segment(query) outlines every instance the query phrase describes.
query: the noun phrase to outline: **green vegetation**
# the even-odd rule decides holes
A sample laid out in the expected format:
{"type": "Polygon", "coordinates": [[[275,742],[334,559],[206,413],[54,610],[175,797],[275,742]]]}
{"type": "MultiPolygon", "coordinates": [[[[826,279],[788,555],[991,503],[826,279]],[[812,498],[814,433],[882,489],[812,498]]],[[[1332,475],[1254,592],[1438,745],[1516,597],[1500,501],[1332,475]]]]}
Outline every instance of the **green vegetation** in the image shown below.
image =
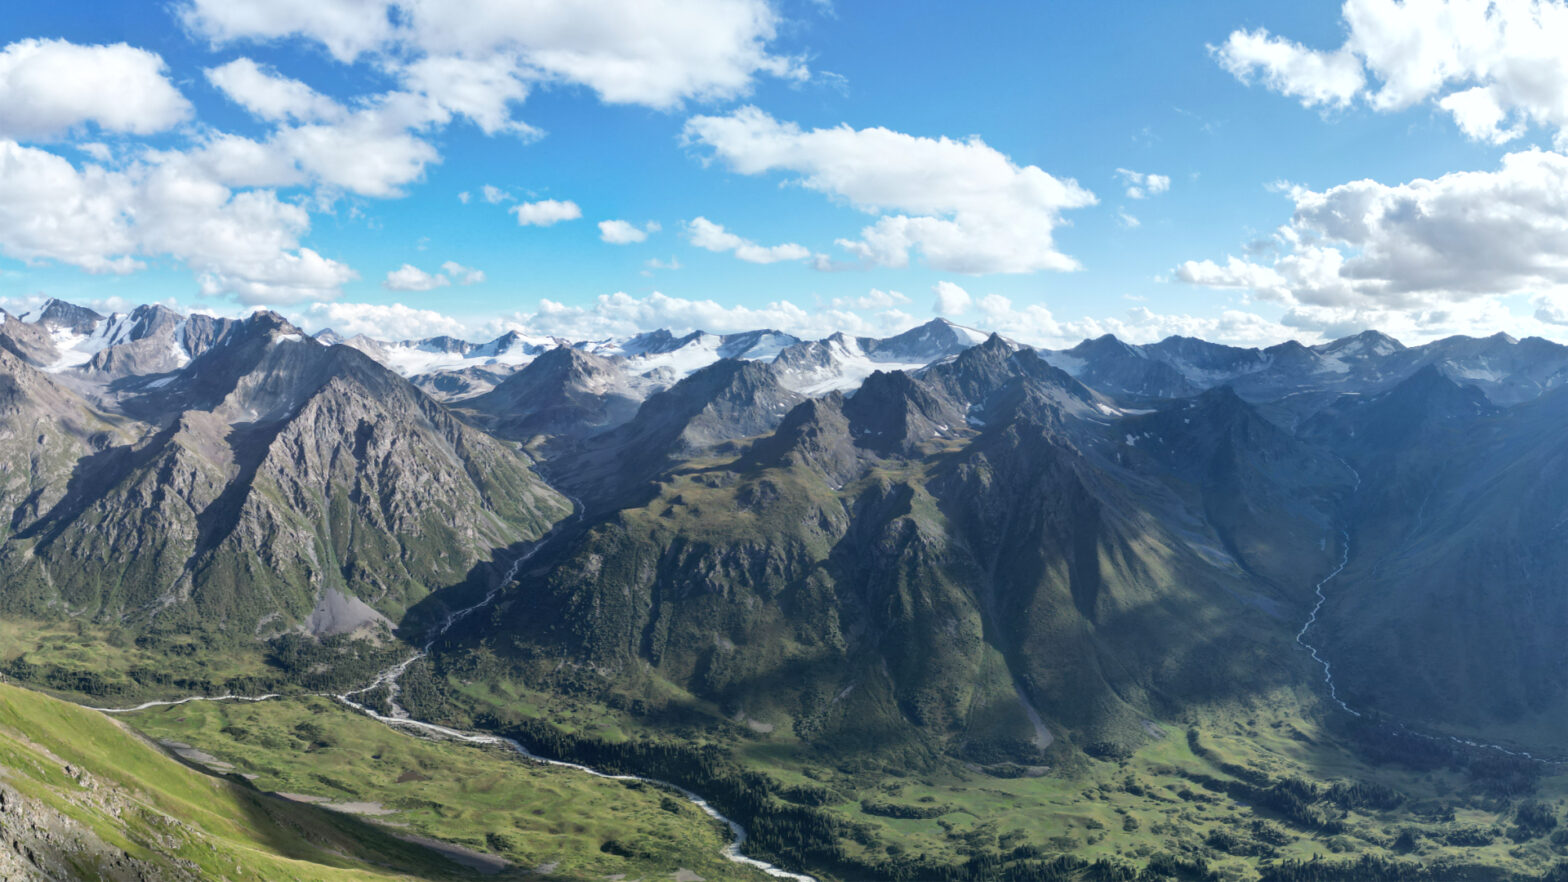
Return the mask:
{"type": "Polygon", "coordinates": [[[146,700],[203,695],[315,692],[350,688],[368,682],[381,670],[412,653],[412,648],[380,631],[367,636],[336,635],[318,640],[290,632],[266,641],[236,639],[211,632],[186,633],[164,628],[140,633],[90,624],[81,620],[55,621],[8,617],[0,622],[0,673],[26,686],[82,698],[85,703],[100,706],[126,706],[146,700]]]}
{"type": "Polygon", "coordinates": [[[689,803],[648,785],[612,781],[524,761],[507,748],[426,739],[369,719],[323,697],[253,704],[199,702],[129,714],[127,721],[152,737],[191,745],[248,777],[258,789],[285,793],[358,812],[377,824],[505,859],[518,869],[538,870],[557,878],[599,878],[617,873],[646,878],[667,877],[683,867],[709,880],[764,878],[719,856],[729,833],[689,803]]]}
{"type": "MultiPolygon", "coordinates": [[[[318,882],[403,878],[442,879],[469,875],[464,868],[426,848],[411,844],[356,818],[260,793],[242,780],[215,778],[185,767],[110,718],[0,682],[0,807],[0,825],[19,824],[4,831],[9,842],[20,842],[38,863],[64,868],[73,876],[90,880],[134,865],[148,878],[318,882]]],[[[0,876],[5,874],[8,855],[0,859],[0,876]]]]}
{"type": "Polygon", "coordinates": [[[1568,853],[1568,832],[1562,828],[1568,776],[1548,767],[1411,738],[1431,751],[1410,750],[1373,725],[1348,726],[1338,714],[1322,722],[1312,698],[1283,690],[1251,704],[1209,708],[1180,726],[1154,726],[1142,746],[1102,752],[1101,759],[1053,746],[1043,766],[981,765],[962,757],[940,756],[915,764],[896,743],[885,750],[826,751],[785,729],[763,732],[692,696],[674,697],[655,713],[639,713],[631,703],[533,690],[473,660],[449,666],[442,681],[423,663],[410,672],[424,694],[443,699],[418,710],[456,724],[479,723],[513,734],[536,751],[605,768],[662,776],[702,793],[752,830],[754,853],[838,879],[1199,879],[1242,880],[1441,879],[1551,879],[1568,853]]]}

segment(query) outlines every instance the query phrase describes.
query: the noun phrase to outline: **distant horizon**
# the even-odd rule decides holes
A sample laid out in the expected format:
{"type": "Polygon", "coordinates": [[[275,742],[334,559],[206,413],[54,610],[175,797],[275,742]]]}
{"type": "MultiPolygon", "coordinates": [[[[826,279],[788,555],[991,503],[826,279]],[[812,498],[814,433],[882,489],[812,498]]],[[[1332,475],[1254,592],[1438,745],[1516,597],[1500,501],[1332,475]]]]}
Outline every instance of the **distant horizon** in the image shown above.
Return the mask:
{"type": "Polygon", "coordinates": [[[1051,347],[1013,338],[996,330],[939,316],[924,319],[882,335],[852,334],[840,330],[817,337],[800,335],[784,328],[758,327],[719,331],[704,328],[664,326],[640,330],[631,334],[600,337],[576,337],[530,329],[523,326],[509,327],[490,336],[478,337],[443,333],[417,337],[377,337],[367,333],[345,333],[331,326],[309,327],[285,311],[263,306],[229,314],[202,308],[186,309],[167,303],[142,303],[106,313],[96,307],[59,298],[41,298],[27,311],[13,312],[4,304],[0,304],[0,312],[29,323],[35,322],[52,299],[74,307],[91,309],[107,319],[128,315],[136,309],[149,306],[165,307],[183,315],[207,315],[217,318],[243,319],[259,313],[274,313],[315,339],[330,332],[346,339],[363,337],[383,343],[415,343],[439,339],[454,339],[478,347],[514,333],[526,337],[544,337],[570,342],[596,342],[627,339],[663,332],[680,339],[700,334],[726,338],[761,332],[782,334],[806,342],[819,341],[838,334],[869,339],[887,339],[933,324],[944,324],[984,334],[1001,336],[1004,340],[1039,350],[1063,352],[1082,344],[1108,339],[1134,346],[1150,346],[1174,339],[1188,339],[1240,349],[1264,351],[1294,342],[1310,349],[1327,349],[1339,343],[1373,333],[1408,350],[1453,339],[1483,340],[1502,337],[1514,345],[1532,339],[1541,339],[1556,345],[1568,346],[1567,342],[1536,336],[1518,337],[1501,330],[1486,334],[1454,334],[1410,343],[1377,328],[1369,328],[1329,339],[1307,342],[1298,337],[1288,337],[1272,343],[1244,346],[1187,334],[1172,333],[1159,338],[1140,341],[1126,339],[1112,332],[1093,337],[1085,337],[1070,345],[1051,347]]]}

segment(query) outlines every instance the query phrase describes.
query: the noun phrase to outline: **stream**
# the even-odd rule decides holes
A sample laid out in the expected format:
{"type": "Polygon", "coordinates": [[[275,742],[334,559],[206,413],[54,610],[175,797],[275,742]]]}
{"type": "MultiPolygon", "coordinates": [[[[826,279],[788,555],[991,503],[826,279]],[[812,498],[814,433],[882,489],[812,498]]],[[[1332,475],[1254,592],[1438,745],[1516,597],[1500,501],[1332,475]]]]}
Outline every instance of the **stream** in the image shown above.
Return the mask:
{"type": "MultiPolygon", "coordinates": [[[[512,750],[526,760],[545,765],[573,770],[608,780],[641,782],[680,795],[709,817],[727,826],[732,839],[721,851],[722,857],[734,863],[756,869],[771,877],[799,882],[818,882],[813,876],[793,872],[741,853],[748,834],[742,825],[721,813],[708,801],[696,793],[668,782],[636,775],[606,773],[581,764],[538,757],[515,739],[483,733],[462,731],[415,719],[397,703],[398,680],[413,663],[427,656],[434,644],[459,622],[475,612],[491,605],[522,568],[566,526],[580,517],[583,507],[579,500],[569,497],[574,505],[574,513],[556,525],[513,563],[506,573],[482,599],[472,605],[450,612],[415,653],[382,671],[365,687],[329,696],[349,707],[384,724],[477,745],[502,745],[512,750]],[[382,714],[354,699],[383,686],[387,687],[389,714],[382,714]]],[[[156,707],[179,705],[195,701],[226,701],[259,702],[282,698],[278,693],[255,696],[226,695],[216,696],[193,696],[172,700],[148,701],[133,707],[117,708],[93,707],[89,709],[109,714],[131,713],[156,707]]]]}
{"type": "MultiPolygon", "coordinates": [[[[1348,565],[1351,551],[1351,534],[1348,521],[1341,531],[1342,554],[1338,565],[1315,585],[1316,602],[1313,606],[1306,621],[1296,636],[1296,642],[1310,653],[1312,658],[1323,668],[1323,681],[1331,698],[1341,709],[1355,717],[1363,717],[1362,713],[1349,706],[1339,695],[1332,673],[1331,663],[1322,656],[1319,647],[1307,641],[1307,635],[1317,623],[1319,615],[1326,601],[1325,587],[1343,572],[1348,565]]],[[[1528,752],[1511,750],[1500,745],[1483,743],[1451,735],[1443,736],[1420,732],[1395,719],[1391,724],[1410,735],[1431,741],[1445,740],[1468,748],[1489,751],[1554,766],[1568,765],[1566,760],[1538,758],[1528,752]]],[[[1340,461],[1354,477],[1352,495],[1359,491],[1362,481],[1360,473],[1347,463],[1340,461]]],[[[1431,493],[1423,502],[1418,516],[1423,514],[1431,493]]]]}
{"type": "MultiPolygon", "coordinates": [[[[1341,533],[1342,554],[1340,562],[1334,569],[1315,585],[1314,589],[1317,599],[1311,610],[1308,618],[1296,636],[1296,642],[1310,652],[1312,658],[1322,666],[1325,683],[1331,699],[1345,711],[1360,718],[1361,713],[1351,708],[1337,693],[1337,687],[1333,679],[1330,662],[1321,656],[1319,648],[1307,641],[1306,636],[1317,622],[1318,616],[1326,601],[1324,586],[1336,578],[1348,565],[1351,549],[1351,533],[1347,522],[1341,533]]],[[[1361,476],[1352,466],[1341,461],[1354,477],[1352,496],[1360,488],[1361,476]]]]}

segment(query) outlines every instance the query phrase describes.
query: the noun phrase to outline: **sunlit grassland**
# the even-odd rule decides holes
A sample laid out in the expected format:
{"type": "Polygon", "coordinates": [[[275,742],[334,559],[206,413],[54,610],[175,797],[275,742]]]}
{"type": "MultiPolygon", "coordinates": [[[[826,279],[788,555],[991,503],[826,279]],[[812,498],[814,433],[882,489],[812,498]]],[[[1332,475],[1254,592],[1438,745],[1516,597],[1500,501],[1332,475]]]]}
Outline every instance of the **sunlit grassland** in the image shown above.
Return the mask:
{"type": "Polygon", "coordinates": [[[232,765],[262,790],[297,794],[361,812],[378,824],[502,857],[519,869],[563,878],[596,878],[621,873],[647,877],[666,876],[684,867],[708,879],[745,879],[762,877],[719,856],[729,833],[686,801],[648,785],[612,781],[528,762],[506,748],[426,739],[375,721],[322,697],[251,704],[203,702],[146,711],[131,716],[128,722],[153,737],[190,744],[232,765]]]}

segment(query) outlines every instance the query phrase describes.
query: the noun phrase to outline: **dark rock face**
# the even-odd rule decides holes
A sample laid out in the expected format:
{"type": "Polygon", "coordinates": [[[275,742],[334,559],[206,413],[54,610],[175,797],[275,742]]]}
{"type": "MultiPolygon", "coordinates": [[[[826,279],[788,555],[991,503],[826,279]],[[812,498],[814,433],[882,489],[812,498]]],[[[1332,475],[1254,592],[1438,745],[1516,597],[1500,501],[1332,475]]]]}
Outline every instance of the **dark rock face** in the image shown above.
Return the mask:
{"type": "Polygon", "coordinates": [[[482,415],[484,426],[500,437],[522,440],[543,434],[567,441],[577,441],[627,422],[635,413],[641,398],[622,371],[607,359],[565,346],[548,351],[489,391],[464,405],[482,415]]]}
{"type": "Polygon", "coordinates": [[[48,328],[63,328],[77,334],[90,334],[106,317],[92,310],[56,299],[50,299],[40,311],[35,323],[48,328]]]}

